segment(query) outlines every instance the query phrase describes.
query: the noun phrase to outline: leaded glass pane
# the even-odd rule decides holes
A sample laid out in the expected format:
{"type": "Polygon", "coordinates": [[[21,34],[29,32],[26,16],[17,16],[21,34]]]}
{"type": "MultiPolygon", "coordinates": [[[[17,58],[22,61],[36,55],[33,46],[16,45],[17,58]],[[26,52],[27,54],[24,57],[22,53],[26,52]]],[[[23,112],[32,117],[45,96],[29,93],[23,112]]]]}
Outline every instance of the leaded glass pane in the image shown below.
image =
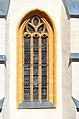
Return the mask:
{"type": "Polygon", "coordinates": [[[44,100],[45,99],[46,101],[47,95],[47,75],[42,75],[42,99],[44,100]]]}
{"type": "Polygon", "coordinates": [[[30,52],[26,52],[24,57],[25,63],[30,63],[29,58],[30,60],[30,52]]]}
{"type": "Polygon", "coordinates": [[[32,65],[37,68],[38,67],[38,63],[36,63],[34,64],[32,65]]]}
{"type": "Polygon", "coordinates": [[[42,46],[43,50],[46,50],[47,46],[47,38],[42,38],[42,46]]]}
{"type": "Polygon", "coordinates": [[[47,63],[47,38],[42,38],[42,63],[43,65],[47,63]]]}
{"type": "Polygon", "coordinates": [[[42,64],[46,64],[47,62],[47,52],[45,51],[44,53],[42,49],[42,64]]]}
{"type": "Polygon", "coordinates": [[[42,78],[42,86],[47,86],[47,75],[43,75],[42,78]]]}
{"type": "Polygon", "coordinates": [[[33,79],[33,85],[36,89],[38,86],[38,76],[35,76],[34,74],[33,79]]]}
{"type": "Polygon", "coordinates": [[[24,82],[25,89],[30,88],[30,83],[29,76],[24,75],[24,80],[25,84],[24,82]]]}
{"type": "Polygon", "coordinates": [[[33,56],[34,60],[33,59],[34,62],[35,63],[33,64],[38,63],[38,52],[34,52],[33,56]]]}
{"type": "Polygon", "coordinates": [[[29,23],[28,25],[28,29],[30,33],[34,33],[35,31],[33,27],[33,25],[32,27],[29,23]]]}
{"type": "Polygon", "coordinates": [[[34,71],[34,75],[36,75],[37,77],[38,73],[38,67],[36,66],[35,68],[35,65],[33,69],[34,71]]]}
{"type": "Polygon", "coordinates": [[[47,75],[47,66],[42,66],[42,75],[47,75]]]}
{"type": "Polygon", "coordinates": [[[29,101],[30,99],[30,88],[26,88],[28,89],[24,89],[24,100],[29,101]]]}
{"type": "Polygon", "coordinates": [[[33,22],[35,26],[37,26],[39,21],[38,22],[38,18],[36,17],[35,17],[33,22]]]}
{"type": "Polygon", "coordinates": [[[39,38],[35,37],[33,39],[33,47],[34,45],[33,50],[37,52],[38,52],[38,39],[39,38]]]}
{"type": "Polygon", "coordinates": [[[24,68],[24,75],[30,75],[30,68],[24,66],[25,70],[24,68]]]}
{"type": "Polygon", "coordinates": [[[27,49],[27,52],[30,48],[30,40],[28,36],[26,36],[24,40],[24,45],[26,51],[27,49]]]}
{"type": "Polygon", "coordinates": [[[24,68],[29,68],[30,70],[30,63],[25,62],[24,64],[24,68]]]}
{"type": "Polygon", "coordinates": [[[33,100],[36,101],[38,100],[38,88],[35,88],[34,86],[33,91],[33,100]]]}
{"type": "Polygon", "coordinates": [[[33,64],[34,62],[33,67],[33,100],[38,100],[38,39],[39,38],[35,37],[33,39],[33,64]]]}
{"type": "Polygon", "coordinates": [[[42,38],[42,100],[46,100],[47,98],[47,39],[46,38],[42,38]]]}
{"type": "Polygon", "coordinates": [[[41,33],[43,32],[44,28],[44,24],[42,24],[38,29],[38,33],[42,34],[41,33]]]}
{"type": "Polygon", "coordinates": [[[46,88],[42,88],[42,100],[47,100],[47,86],[46,88]]]}
{"type": "Polygon", "coordinates": [[[33,76],[33,100],[38,100],[38,76],[33,76]]]}
{"type": "Polygon", "coordinates": [[[29,39],[27,35],[26,38],[24,40],[24,100],[28,101],[29,99],[30,101],[30,37],[29,39]]]}

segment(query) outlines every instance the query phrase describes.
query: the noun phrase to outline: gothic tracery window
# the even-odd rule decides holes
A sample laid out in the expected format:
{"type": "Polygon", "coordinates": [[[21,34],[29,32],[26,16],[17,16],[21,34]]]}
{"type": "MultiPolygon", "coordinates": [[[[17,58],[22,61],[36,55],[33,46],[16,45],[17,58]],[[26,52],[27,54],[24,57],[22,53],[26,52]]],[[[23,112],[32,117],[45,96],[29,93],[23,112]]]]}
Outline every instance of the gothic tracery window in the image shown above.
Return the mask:
{"type": "Polygon", "coordinates": [[[56,107],[56,43],[55,28],[54,24],[51,20],[47,14],[39,10],[34,10],[25,15],[21,20],[18,25],[17,30],[17,71],[16,76],[17,74],[17,96],[16,100],[17,108],[23,109],[26,108],[51,108],[56,107]]]}
{"type": "Polygon", "coordinates": [[[47,84],[48,76],[47,78],[48,74],[48,57],[47,59],[48,53],[48,32],[46,26],[43,22],[42,19],[37,16],[33,16],[27,23],[24,30],[24,100],[26,101],[47,100],[47,84]]]}

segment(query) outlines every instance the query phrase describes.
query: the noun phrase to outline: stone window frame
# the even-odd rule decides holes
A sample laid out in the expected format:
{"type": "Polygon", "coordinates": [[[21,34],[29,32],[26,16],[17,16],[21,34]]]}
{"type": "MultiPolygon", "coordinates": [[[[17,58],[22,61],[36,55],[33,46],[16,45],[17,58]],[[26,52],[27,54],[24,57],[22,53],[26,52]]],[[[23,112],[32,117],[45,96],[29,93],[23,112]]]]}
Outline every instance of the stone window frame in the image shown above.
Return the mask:
{"type": "Polygon", "coordinates": [[[53,21],[48,15],[48,14],[43,11],[38,9],[35,9],[27,13],[23,16],[18,24],[17,29],[17,43],[16,47],[17,49],[16,53],[17,51],[17,55],[16,72],[16,85],[17,83],[16,88],[16,104],[17,108],[43,108],[43,107],[46,108],[52,108],[56,107],[56,101],[57,103],[56,98],[57,100],[56,91],[56,62],[57,58],[56,53],[56,30],[55,25],[53,21]],[[24,53],[23,49],[24,45],[24,36],[23,38],[24,33],[24,29],[25,25],[30,18],[31,17],[33,16],[36,15],[40,17],[46,25],[48,30],[49,36],[49,40],[50,38],[49,43],[49,71],[48,75],[49,73],[48,79],[49,79],[48,83],[49,87],[47,95],[47,98],[48,102],[46,103],[42,103],[40,100],[40,103],[37,103],[37,106],[35,102],[34,104],[30,102],[30,107],[29,105],[28,107],[29,103],[26,104],[26,107],[23,105],[25,105],[24,103],[26,102],[22,103],[24,100],[24,79],[23,81],[24,74],[23,70],[24,60],[23,62],[24,58],[24,53]],[[47,103],[47,107],[46,105],[47,103]],[[51,105],[52,103],[52,107],[51,105]],[[51,103],[48,103],[49,102],[51,103]]]}

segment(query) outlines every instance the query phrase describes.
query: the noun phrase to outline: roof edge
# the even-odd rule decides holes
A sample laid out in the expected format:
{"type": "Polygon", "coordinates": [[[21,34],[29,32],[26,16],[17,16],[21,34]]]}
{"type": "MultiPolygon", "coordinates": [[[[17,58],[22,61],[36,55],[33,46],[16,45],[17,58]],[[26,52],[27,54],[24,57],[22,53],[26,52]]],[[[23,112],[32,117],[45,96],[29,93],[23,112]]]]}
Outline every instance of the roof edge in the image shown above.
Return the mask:
{"type": "MultiPolygon", "coordinates": [[[[79,10],[77,5],[78,1],[73,3],[72,0],[71,1],[68,1],[68,0],[62,0],[66,10],[67,15],[69,20],[70,18],[79,18],[79,10]],[[76,11],[75,11],[75,8],[76,8],[76,11]],[[77,9],[76,6],[77,6],[77,9]],[[75,5],[73,6],[73,5],[75,5]],[[74,6],[75,6],[75,7],[74,6]]],[[[79,5],[79,4],[78,4],[79,5]]]]}
{"type": "Polygon", "coordinates": [[[2,4],[1,2],[0,11],[0,18],[6,18],[6,17],[8,13],[10,2],[10,0],[6,0],[6,3],[5,0],[3,0],[2,4]]]}
{"type": "Polygon", "coordinates": [[[66,2],[65,0],[62,0],[65,7],[66,13],[68,17],[68,19],[70,19],[70,15],[67,7],[66,2]]]}

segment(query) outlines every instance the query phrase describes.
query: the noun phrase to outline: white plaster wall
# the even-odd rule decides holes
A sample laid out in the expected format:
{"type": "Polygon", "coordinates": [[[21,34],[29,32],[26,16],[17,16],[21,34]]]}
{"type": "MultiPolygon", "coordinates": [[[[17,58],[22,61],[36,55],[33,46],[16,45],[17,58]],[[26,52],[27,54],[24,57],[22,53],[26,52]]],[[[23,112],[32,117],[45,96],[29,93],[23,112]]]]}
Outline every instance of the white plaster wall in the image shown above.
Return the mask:
{"type": "Polygon", "coordinates": [[[0,19],[0,55],[6,54],[5,53],[5,19],[1,18],[0,19]]]}
{"type": "Polygon", "coordinates": [[[71,69],[72,69],[71,65],[69,66],[68,67],[69,63],[69,57],[71,50],[71,46],[70,31],[70,21],[67,16],[66,13],[66,11],[63,4],[62,3],[61,12],[61,39],[62,43],[61,46],[62,50],[61,48],[62,52],[62,119],[76,119],[76,114],[73,103],[71,98],[72,94],[72,74],[71,69]]]}
{"type": "MultiPolygon", "coordinates": [[[[69,21],[71,21],[70,24],[71,22],[70,26],[71,30],[70,34],[71,42],[71,53],[79,53],[79,19],[75,18],[73,18],[69,21]]],[[[78,100],[79,100],[79,62],[72,62],[71,66],[72,64],[72,96],[78,100]]],[[[79,113],[76,111],[76,119],[79,119],[79,113]]],[[[74,103],[73,103],[75,110],[76,110],[76,107],[74,103]]]]}
{"type": "MultiPolygon", "coordinates": [[[[2,19],[1,17],[0,22],[0,55],[5,55],[5,19],[2,19]]],[[[4,64],[0,64],[0,101],[4,96],[4,73],[5,65],[4,64]]]]}
{"type": "Polygon", "coordinates": [[[7,88],[6,95],[7,98],[6,99],[5,105],[6,105],[8,111],[5,111],[6,109],[4,106],[4,112],[6,112],[4,117],[2,118],[5,119],[8,117],[8,119],[26,119],[39,119],[41,118],[50,119],[54,117],[54,119],[62,119],[62,59],[61,42],[60,26],[61,6],[61,0],[60,1],[58,0],[24,0],[11,0],[10,5],[8,16],[7,19],[9,20],[7,21],[9,24],[9,29],[8,27],[9,33],[8,40],[5,42],[7,43],[6,47],[6,51],[8,59],[7,65],[8,69],[7,71],[6,69],[6,74],[8,81],[7,83],[9,87],[7,88]],[[24,110],[22,109],[20,110],[16,109],[16,28],[18,23],[20,19],[25,13],[34,8],[39,8],[45,11],[51,16],[54,21],[56,26],[57,36],[57,108],[55,109],[35,109],[37,110],[29,109],[30,110],[26,109],[24,110]],[[10,103],[10,105],[7,106],[7,103],[10,103]],[[10,44],[10,48],[9,46],[10,44]],[[10,53],[10,57],[9,55],[10,53]],[[7,114],[8,113],[10,114],[7,114]]]}
{"type": "Polygon", "coordinates": [[[0,119],[2,119],[2,112],[0,115],[0,119]]]}
{"type": "Polygon", "coordinates": [[[5,79],[4,80],[4,87],[5,85],[4,92],[5,98],[2,112],[2,119],[10,119],[10,44],[9,31],[9,18],[8,20],[9,14],[8,16],[5,20],[5,53],[7,58],[6,65],[4,72],[5,72],[4,75],[5,79]]]}
{"type": "MultiPolygon", "coordinates": [[[[0,55],[5,55],[5,19],[1,18],[0,19],[0,55]]],[[[4,98],[5,97],[4,92],[4,75],[5,65],[4,64],[0,64],[0,100],[4,98]]],[[[2,113],[0,113],[0,119],[2,119],[2,113]]]]}
{"type": "Polygon", "coordinates": [[[79,62],[72,62],[72,96],[78,100],[79,100],[79,62]]]}
{"type": "Polygon", "coordinates": [[[76,119],[79,119],[79,112],[76,112],[76,119]]]}
{"type": "Polygon", "coordinates": [[[71,30],[70,35],[71,33],[71,52],[74,53],[78,53],[79,51],[79,19],[76,18],[72,18],[70,21],[70,26],[71,30]]]}
{"type": "MultiPolygon", "coordinates": [[[[70,24],[71,22],[70,26],[71,30],[70,34],[71,38],[71,52],[74,53],[79,53],[79,19],[75,18],[73,18],[69,21],[71,21],[70,24]]],[[[78,86],[79,78],[79,74],[78,76],[79,68],[79,62],[73,62],[72,65],[72,95],[77,99],[79,99],[79,84],[78,86]]]]}

